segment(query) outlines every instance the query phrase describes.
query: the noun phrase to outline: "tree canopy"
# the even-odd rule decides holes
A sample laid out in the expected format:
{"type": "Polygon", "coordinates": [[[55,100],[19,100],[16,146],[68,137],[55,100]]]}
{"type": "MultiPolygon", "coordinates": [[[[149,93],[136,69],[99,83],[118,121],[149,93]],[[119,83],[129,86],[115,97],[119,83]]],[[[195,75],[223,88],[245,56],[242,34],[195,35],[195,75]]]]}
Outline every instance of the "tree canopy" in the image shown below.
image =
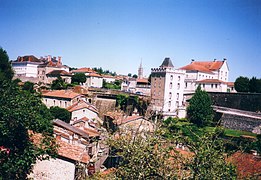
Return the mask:
{"type": "Polygon", "coordinates": [[[56,90],[67,89],[67,85],[61,77],[59,76],[57,79],[53,80],[51,85],[51,89],[56,90]]]}
{"type": "Polygon", "coordinates": [[[83,73],[77,73],[73,75],[72,78],[72,83],[78,84],[83,83],[87,82],[86,81],[86,75],[83,73]]]}
{"type": "Polygon", "coordinates": [[[189,120],[193,123],[200,127],[205,126],[210,124],[213,118],[213,108],[211,107],[212,103],[211,99],[208,95],[206,91],[201,90],[201,88],[202,87],[198,86],[192,98],[190,99],[188,108],[187,109],[187,115],[189,120]]]}
{"type": "Polygon", "coordinates": [[[14,74],[10,63],[9,60],[9,58],[7,52],[1,48],[0,49],[0,83],[1,83],[5,80],[10,80],[12,79],[14,74]]]}
{"type": "Polygon", "coordinates": [[[69,123],[71,119],[71,115],[69,111],[67,109],[61,108],[57,106],[53,106],[55,107],[51,107],[50,110],[51,113],[55,119],[59,119],[67,123],[69,123]]]}
{"type": "Polygon", "coordinates": [[[5,67],[10,69],[1,70],[1,77],[3,81],[0,84],[0,137],[0,160],[1,164],[0,169],[0,179],[26,179],[28,174],[32,169],[33,164],[35,163],[37,159],[42,159],[55,155],[56,149],[55,142],[52,134],[53,130],[52,121],[52,117],[49,110],[42,102],[39,94],[23,90],[17,85],[17,81],[12,81],[13,73],[10,66],[8,64],[9,61],[6,52],[1,49],[0,52],[0,63],[4,62],[7,64],[1,66],[1,68],[5,67]],[[41,133],[36,143],[34,137],[37,133],[41,133]]]}
{"type": "Polygon", "coordinates": [[[234,85],[235,86],[235,90],[238,92],[249,92],[249,78],[247,77],[243,77],[241,76],[237,78],[234,85]]]}

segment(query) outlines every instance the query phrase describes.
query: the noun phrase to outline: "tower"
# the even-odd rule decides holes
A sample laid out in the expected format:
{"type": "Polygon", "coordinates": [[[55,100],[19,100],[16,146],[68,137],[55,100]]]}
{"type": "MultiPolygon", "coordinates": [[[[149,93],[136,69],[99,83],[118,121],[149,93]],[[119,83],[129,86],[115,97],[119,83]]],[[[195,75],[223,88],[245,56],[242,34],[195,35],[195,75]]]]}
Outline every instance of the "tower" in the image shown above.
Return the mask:
{"type": "Polygon", "coordinates": [[[171,58],[165,58],[163,62],[159,67],[160,68],[152,68],[151,71],[151,101],[153,110],[162,113],[162,114],[164,118],[171,117],[180,117],[180,118],[185,116],[185,108],[183,105],[183,94],[185,86],[184,80],[185,76],[185,71],[183,70],[175,70],[171,60],[169,59],[171,58]]]}
{"type": "Polygon", "coordinates": [[[141,79],[143,78],[143,72],[142,61],[142,59],[139,67],[138,70],[138,78],[141,79]]]}

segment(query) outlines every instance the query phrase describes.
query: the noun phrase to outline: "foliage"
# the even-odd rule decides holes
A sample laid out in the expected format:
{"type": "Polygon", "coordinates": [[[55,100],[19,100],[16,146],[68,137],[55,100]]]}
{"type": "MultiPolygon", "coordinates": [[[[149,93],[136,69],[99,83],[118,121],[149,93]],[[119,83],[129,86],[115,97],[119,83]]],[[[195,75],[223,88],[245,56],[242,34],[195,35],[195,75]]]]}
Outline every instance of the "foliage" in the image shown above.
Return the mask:
{"type": "Polygon", "coordinates": [[[110,82],[112,83],[106,82],[104,79],[103,82],[103,88],[110,89],[121,89],[121,81],[117,80],[114,82],[110,82]]]}
{"type": "Polygon", "coordinates": [[[128,77],[131,77],[133,75],[130,73],[128,73],[128,77]]]}
{"type": "Polygon", "coordinates": [[[139,77],[135,74],[131,77],[136,78],[137,78],[139,77]]]}
{"type": "Polygon", "coordinates": [[[31,170],[33,165],[37,159],[43,159],[54,155],[56,151],[55,147],[54,139],[52,135],[53,129],[52,122],[51,124],[52,117],[47,107],[42,103],[39,94],[33,94],[27,91],[21,91],[16,83],[10,82],[6,83],[3,83],[0,89],[0,103],[1,101],[0,110],[0,145],[9,151],[1,151],[0,156],[1,165],[0,168],[0,176],[4,179],[26,179],[28,174],[31,170]],[[36,144],[32,142],[31,136],[29,130],[34,133],[41,133],[42,138],[36,144]]]}
{"type": "Polygon", "coordinates": [[[147,135],[145,136],[137,135],[133,138],[126,136],[121,136],[115,140],[110,139],[109,144],[111,148],[111,156],[117,156],[120,160],[119,166],[115,171],[116,178],[121,179],[174,179],[181,178],[184,174],[182,170],[182,164],[185,159],[180,156],[177,152],[173,150],[173,146],[164,140],[154,134],[155,135],[147,135]]]}
{"type": "Polygon", "coordinates": [[[69,111],[67,109],[61,108],[57,106],[53,106],[55,107],[50,107],[50,111],[52,115],[55,119],[59,119],[67,123],[69,123],[71,119],[71,115],[69,111]]]}
{"type": "Polygon", "coordinates": [[[252,77],[249,81],[249,92],[256,93],[261,93],[261,79],[257,79],[256,77],[252,77]]]}
{"type": "Polygon", "coordinates": [[[23,86],[22,89],[30,92],[33,93],[35,92],[34,87],[34,83],[30,82],[31,81],[26,81],[23,86]]]}
{"type": "Polygon", "coordinates": [[[187,145],[189,148],[194,154],[194,155],[191,161],[187,164],[190,171],[190,175],[191,175],[190,179],[236,179],[237,176],[236,173],[235,167],[231,164],[226,162],[226,158],[225,153],[223,141],[219,138],[219,134],[217,133],[207,133],[202,136],[196,141],[190,141],[187,145]]]}
{"type": "Polygon", "coordinates": [[[51,85],[51,89],[56,90],[67,89],[67,85],[61,77],[60,76],[55,80],[53,80],[51,85]]]}
{"type": "Polygon", "coordinates": [[[118,94],[116,98],[116,106],[122,110],[128,115],[131,115],[132,111],[133,113],[134,108],[137,108],[142,106],[139,103],[138,96],[130,96],[126,94],[118,94]]]}
{"type": "Polygon", "coordinates": [[[1,83],[5,80],[10,80],[12,79],[14,74],[10,63],[9,60],[9,58],[7,52],[1,48],[0,49],[0,83],[1,83]]]}
{"type": "Polygon", "coordinates": [[[188,108],[187,109],[187,114],[189,121],[195,124],[200,127],[206,126],[210,124],[212,122],[213,116],[213,109],[211,106],[212,104],[211,99],[206,92],[201,90],[200,86],[198,86],[198,87],[195,92],[195,93],[191,99],[190,99],[188,108]]]}
{"type": "Polygon", "coordinates": [[[236,91],[239,92],[249,92],[249,78],[240,76],[240,77],[237,78],[234,84],[235,88],[236,91]]]}
{"type": "Polygon", "coordinates": [[[117,72],[113,72],[108,70],[103,70],[100,66],[99,68],[95,67],[93,68],[91,68],[99,74],[106,74],[114,76],[118,75],[115,73],[117,72]]]}
{"type": "Polygon", "coordinates": [[[71,80],[72,82],[73,83],[78,84],[87,82],[86,81],[86,75],[83,73],[77,73],[73,75],[71,80]]]}

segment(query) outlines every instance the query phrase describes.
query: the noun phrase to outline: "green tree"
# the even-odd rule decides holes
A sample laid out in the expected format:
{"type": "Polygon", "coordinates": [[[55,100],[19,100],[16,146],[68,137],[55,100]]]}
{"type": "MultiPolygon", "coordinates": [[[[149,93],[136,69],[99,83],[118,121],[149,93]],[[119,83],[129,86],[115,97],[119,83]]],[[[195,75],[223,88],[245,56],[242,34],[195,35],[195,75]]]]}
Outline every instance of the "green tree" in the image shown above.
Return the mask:
{"type": "Polygon", "coordinates": [[[9,58],[7,52],[1,48],[0,49],[0,83],[1,83],[5,80],[10,80],[12,79],[14,74],[10,63],[9,60],[9,58]]]}
{"type": "Polygon", "coordinates": [[[61,108],[57,106],[53,106],[55,107],[50,107],[50,111],[53,116],[55,119],[59,119],[65,121],[67,123],[69,123],[71,119],[71,114],[67,109],[61,108]]]}
{"type": "Polygon", "coordinates": [[[135,74],[131,77],[136,78],[137,78],[139,77],[135,74]]]}
{"type": "Polygon", "coordinates": [[[183,177],[182,164],[184,160],[177,152],[173,151],[174,147],[165,140],[161,139],[161,137],[156,135],[139,135],[137,134],[134,139],[129,136],[121,136],[115,140],[111,139],[109,143],[111,149],[110,154],[113,157],[117,157],[119,164],[115,172],[116,179],[131,179],[135,180],[152,179],[178,179],[183,177]]]}
{"type": "Polygon", "coordinates": [[[220,139],[218,133],[213,132],[215,133],[207,133],[200,137],[199,137],[197,141],[191,141],[186,145],[189,147],[190,151],[194,153],[194,155],[190,162],[186,165],[190,171],[190,179],[228,179],[235,180],[237,177],[236,171],[234,166],[226,161],[226,159],[223,141],[220,139]]]}
{"type": "Polygon", "coordinates": [[[52,117],[47,107],[43,104],[39,95],[35,93],[31,93],[20,89],[17,84],[18,81],[12,81],[13,73],[9,62],[7,53],[1,49],[0,52],[0,59],[1,63],[0,68],[1,79],[0,88],[0,151],[0,160],[1,164],[0,169],[0,179],[26,179],[28,174],[32,169],[33,164],[35,163],[37,159],[42,160],[50,157],[47,155],[54,156],[56,152],[55,140],[52,135],[53,131],[52,121],[52,117]],[[34,133],[41,133],[42,138],[38,138],[39,142],[34,143],[32,139],[34,133]]]}
{"type": "Polygon", "coordinates": [[[52,81],[51,88],[51,89],[56,90],[67,89],[67,85],[64,81],[59,75],[57,79],[52,81]]]}
{"type": "Polygon", "coordinates": [[[32,169],[33,164],[35,163],[37,159],[42,160],[50,157],[48,155],[54,156],[56,151],[55,144],[55,140],[52,135],[53,131],[52,121],[52,117],[47,107],[43,104],[39,95],[35,93],[33,94],[27,91],[21,91],[17,84],[10,82],[5,82],[0,89],[0,147],[1,145],[0,158],[1,163],[0,170],[0,178],[7,179],[26,179],[28,174],[32,169]],[[38,142],[33,143],[31,134],[41,133],[41,135],[38,142]]]}
{"type": "Polygon", "coordinates": [[[247,77],[243,77],[241,76],[237,78],[234,85],[235,86],[235,90],[238,92],[249,92],[249,78],[247,77]]]}
{"type": "Polygon", "coordinates": [[[256,93],[260,93],[261,91],[261,79],[257,79],[256,77],[252,77],[249,81],[249,92],[256,93]]]}
{"type": "Polygon", "coordinates": [[[77,73],[73,75],[72,78],[72,83],[80,84],[81,83],[85,83],[86,81],[86,75],[83,73],[77,73]]]}
{"type": "Polygon", "coordinates": [[[202,91],[200,86],[198,86],[192,98],[190,99],[188,108],[187,109],[187,116],[190,122],[194,123],[195,124],[200,127],[202,127],[208,125],[212,122],[213,116],[213,109],[211,106],[212,104],[211,99],[208,95],[206,91],[202,91]]]}
{"type": "Polygon", "coordinates": [[[34,87],[34,83],[30,82],[31,81],[26,81],[23,86],[22,89],[30,92],[33,93],[35,92],[34,87]]]}
{"type": "Polygon", "coordinates": [[[128,77],[131,77],[133,75],[130,73],[128,73],[128,77]]]}

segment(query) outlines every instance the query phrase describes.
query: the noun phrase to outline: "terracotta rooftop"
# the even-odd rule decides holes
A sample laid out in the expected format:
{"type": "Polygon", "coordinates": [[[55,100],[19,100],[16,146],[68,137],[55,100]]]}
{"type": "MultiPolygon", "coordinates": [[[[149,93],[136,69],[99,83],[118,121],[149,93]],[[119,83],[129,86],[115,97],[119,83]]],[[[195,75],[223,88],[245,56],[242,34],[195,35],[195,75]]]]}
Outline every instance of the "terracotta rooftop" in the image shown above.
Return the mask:
{"type": "Polygon", "coordinates": [[[81,68],[74,70],[73,70],[70,72],[77,73],[96,73],[96,71],[95,71],[90,68],[83,67],[85,68],[81,68]]]}
{"type": "Polygon", "coordinates": [[[91,104],[85,101],[81,100],[77,102],[67,108],[68,111],[71,112],[78,110],[83,109],[85,108],[90,110],[98,114],[98,110],[91,104]]]}
{"type": "Polygon", "coordinates": [[[147,78],[142,78],[144,79],[138,79],[136,80],[138,84],[139,83],[144,83],[148,84],[149,83],[147,78]]]}
{"type": "Polygon", "coordinates": [[[70,90],[55,90],[51,91],[44,92],[41,94],[45,97],[56,97],[65,98],[72,99],[78,96],[81,96],[81,94],[76,93],[70,90]]]}
{"type": "Polygon", "coordinates": [[[200,80],[196,82],[203,83],[225,83],[226,85],[226,82],[216,79],[202,79],[204,80],[200,80]]]}
{"type": "Polygon", "coordinates": [[[91,73],[88,75],[86,76],[94,77],[98,77],[102,78],[103,77],[99,74],[95,73],[91,73]]]}
{"type": "Polygon", "coordinates": [[[224,63],[224,61],[218,61],[214,60],[216,61],[192,61],[189,65],[179,68],[183,70],[193,71],[197,71],[209,73],[212,73],[212,71],[216,71],[220,69],[224,63]]]}
{"type": "Polygon", "coordinates": [[[227,82],[227,84],[229,87],[233,87],[234,86],[234,82],[227,82]]]}
{"type": "Polygon", "coordinates": [[[261,177],[261,157],[250,154],[238,152],[236,152],[231,157],[230,156],[228,160],[237,166],[237,168],[238,174],[240,178],[246,178],[250,176],[257,175],[260,179],[261,177]]]}
{"type": "Polygon", "coordinates": [[[111,75],[105,74],[101,75],[105,78],[111,78],[115,79],[116,77],[111,75]]]}
{"type": "Polygon", "coordinates": [[[16,61],[14,62],[40,62],[38,63],[43,62],[41,60],[32,55],[28,55],[24,56],[20,57],[22,56],[18,56],[16,61]]]}
{"type": "Polygon", "coordinates": [[[61,127],[70,131],[83,137],[84,138],[89,138],[89,135],[84,131],[69,124],[65,122],[58,119],[54,120],[53,119],[53,124],[57,126],[61,127]]]}
{"type": "Polygon", "coordinates": [[[68,76],[72,75],[64,70],[54,70],[50,72],[46,75],[64,75],[68,76]]]}
{"type": "Polygon", "coordinates": [[[97,131],[93,129],[89,128],[84,128],[83,130],[91,137],[95,137],[100,136],[100,133],[97,131]]]}
{"type": "Polygon", "coordinates": [[[82,147],[75,145],[70,144],[65,142],[61,140],[56,139],[56,141],[58,145],[58,153],[59,155],[73,160],[82,162],[84,163],[88,163],[90,159],[90,158],[87,151],[85,147],[82,147]]]}

